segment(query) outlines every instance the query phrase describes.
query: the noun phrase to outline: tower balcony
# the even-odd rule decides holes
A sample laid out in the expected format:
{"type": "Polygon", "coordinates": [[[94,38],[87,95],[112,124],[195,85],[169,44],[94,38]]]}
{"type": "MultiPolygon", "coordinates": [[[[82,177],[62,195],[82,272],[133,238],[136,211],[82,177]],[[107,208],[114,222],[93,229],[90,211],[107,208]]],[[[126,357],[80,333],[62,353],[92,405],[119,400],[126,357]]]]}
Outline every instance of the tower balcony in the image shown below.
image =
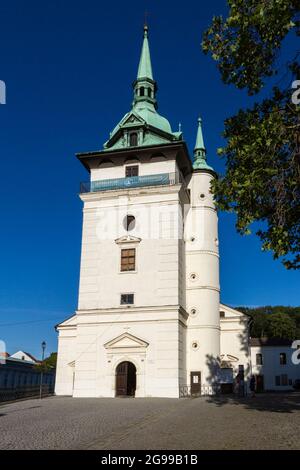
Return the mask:
{"type": "Polygon", "coordinates": [[[99,180],[87,182],[82,182],[80,185],[80,193],[92,193],[101,191],[118,190],[130,189],[134,188],[172,185],[184,183],[183,177],[177,173],[160,173],[162,174],[147,175],[126,177],[122,178],[108,179],[99,180]]]}

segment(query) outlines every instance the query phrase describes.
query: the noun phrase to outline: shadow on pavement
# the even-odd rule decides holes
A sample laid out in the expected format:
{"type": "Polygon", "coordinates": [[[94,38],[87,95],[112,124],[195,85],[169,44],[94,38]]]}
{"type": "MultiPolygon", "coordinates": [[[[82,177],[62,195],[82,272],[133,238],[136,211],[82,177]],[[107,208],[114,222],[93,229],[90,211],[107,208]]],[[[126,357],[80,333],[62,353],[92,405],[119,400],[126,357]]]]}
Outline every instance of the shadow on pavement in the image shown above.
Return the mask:
{"type": "Polygon", "coordinates": [[[300,411],[300,393],[297,392],[286,394],[278,393],[279,394],[271,393],[265,393],[257,395],[253,398],[249,397],[236,397],[232,395],[212,396],[207,398],[207,402],[216,404],[218,406],[222,406],[227,404],[240,406],[249,410],[266,411],[280,413],[291,413],[294,411],[300,411]]]}

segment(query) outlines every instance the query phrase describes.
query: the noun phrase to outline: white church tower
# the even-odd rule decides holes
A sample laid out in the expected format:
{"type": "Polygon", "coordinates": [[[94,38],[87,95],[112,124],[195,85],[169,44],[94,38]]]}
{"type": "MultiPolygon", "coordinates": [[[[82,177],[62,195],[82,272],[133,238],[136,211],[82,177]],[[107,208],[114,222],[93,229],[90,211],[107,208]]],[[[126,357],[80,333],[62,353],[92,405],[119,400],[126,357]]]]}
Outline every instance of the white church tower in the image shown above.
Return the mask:
{"type": "Polygon", "coordinates": [[[157,85],[153,77],[148,40],[148,29],[145,25],[142,50],[136,79],[133,84],[134,97],[131,109],[112,131],[102,150],[76,155],[91,176],[89,182],[81,185],[80,197],[83,203],[83,225],[78,308],[74,315],[56,327],[59,334],[56,385],[56,394],[80,397],[113,397],[126,395],[140,397],[178,397],[193,394],[214,393],[220,385],[220,372],[222,365],[236,372],[241,364],[247,363],[247,347],[240,340],[241,333],[247,334],[247,321],[241,313],[220,304],[218,237],[217,214],[211,191],[211,183],[216,174],[207,164],[200,119],[192,164],[181,131],[173,132],[167,119],[159,115],[156,97],[157,85]]]}
{"type": "Polygon", "coordinates": [[[218,373],[220,353],[220,289],[219,282],[218,217],[211,190],[211,182],[216,175],[213,169],[206,164],[206,152],[202,135],[201,118],[198,122],[198,129],[194,155],[193,171],[189,185],[190,191],[190,207],[187,217],[185,234],[186,248],[186,302],[189,315],[187,332],[188,356],[188,368],[190,375],[191,386],[198,387],[194,384],[201,383],[213,392],[213,386],[218,380],[218,373]]]}

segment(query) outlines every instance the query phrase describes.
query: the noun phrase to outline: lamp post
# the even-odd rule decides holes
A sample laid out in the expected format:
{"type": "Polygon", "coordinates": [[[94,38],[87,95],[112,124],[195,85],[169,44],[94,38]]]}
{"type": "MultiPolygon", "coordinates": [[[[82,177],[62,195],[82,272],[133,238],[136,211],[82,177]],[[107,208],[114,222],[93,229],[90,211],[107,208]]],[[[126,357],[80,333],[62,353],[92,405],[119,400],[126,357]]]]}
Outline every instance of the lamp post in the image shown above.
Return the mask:
{"type": "Polygon", "coordinates": [[[46,342],[44,340],[41,344],[42,350],[42,361],[41,366],[40,383],[40,399],[42,399],[42,393],[43,377],[43,367],[44,355],[46,346],[46,342]]]}

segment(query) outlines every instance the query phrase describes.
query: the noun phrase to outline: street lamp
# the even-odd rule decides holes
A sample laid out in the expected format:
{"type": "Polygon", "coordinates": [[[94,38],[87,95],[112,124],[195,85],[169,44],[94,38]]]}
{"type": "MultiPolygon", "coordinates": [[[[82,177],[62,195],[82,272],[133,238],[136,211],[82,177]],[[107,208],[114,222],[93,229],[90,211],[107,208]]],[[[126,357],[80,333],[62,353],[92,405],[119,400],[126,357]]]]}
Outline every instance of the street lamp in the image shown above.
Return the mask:
{"type": "Polygon", "coordinates": [[[42,399],[42,393],[43,377],[43,367],[44,355],[46,346],[46,342],[44,340],[41,344],[42,350],[42,361],[41,366],[40,383],[40,399],[42,399]]]}

